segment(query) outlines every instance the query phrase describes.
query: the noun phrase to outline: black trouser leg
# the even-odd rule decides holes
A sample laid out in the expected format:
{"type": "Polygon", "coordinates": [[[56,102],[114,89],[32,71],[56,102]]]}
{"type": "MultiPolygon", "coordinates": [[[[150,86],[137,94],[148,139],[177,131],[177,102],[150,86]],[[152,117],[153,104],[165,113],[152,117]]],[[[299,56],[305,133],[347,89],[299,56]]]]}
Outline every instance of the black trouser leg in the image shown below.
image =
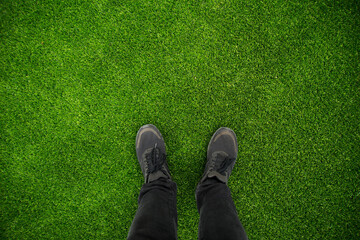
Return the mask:
{"type": "Polygon", "coordinates": [[[153,182],[145,184],[142,186],[139,197],[139,205],[128,235],[128,240],[134,240],[132,239],[140,240],[144,239],[149,240],[168,240],[177,239],[177,222],[176,197],[177,185],[171,180],[160,179],[153,182]]]}
{"type": "Polygon", "coordinates": [[[199,240],[221,240],[232,240],[247,239],[245,231],[240,221],[234,204],[231,195],[230,190],[227,185],[215,179],[208,179],[197,187],[196,195],[198,210],[200,214],[199,233],[199,240]]]}

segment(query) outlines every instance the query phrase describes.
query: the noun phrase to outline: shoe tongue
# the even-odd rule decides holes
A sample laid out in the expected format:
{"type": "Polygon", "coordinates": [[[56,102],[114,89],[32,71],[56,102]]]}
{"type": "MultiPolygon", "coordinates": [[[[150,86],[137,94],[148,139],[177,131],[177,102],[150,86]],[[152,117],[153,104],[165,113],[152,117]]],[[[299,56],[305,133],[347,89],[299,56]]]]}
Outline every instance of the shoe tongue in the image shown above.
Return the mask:
{"type": "Polygon", "coordinates": [[[209,178],[216,178],[220,181],[226,184],[227,184],[227,177],[221,174],[216,171],[212,171],[206,176],[209,178]]]}
{"type": "MultiPolygon", "coordinates": [[[[220,181],[226,184],[227,184],[228,180],[228,178],[225,173],[225,175],[223,175],[217,171],[212,171],[206,176],[209,178],[216,178],[220,181]]],[[[220,157],[224,159],[229,156],[228,155],[226,152],[222,151],[217,151],[212,154],[212,158],[216,158],[214,160],[216,163],[216,159],[220,157]]]]}

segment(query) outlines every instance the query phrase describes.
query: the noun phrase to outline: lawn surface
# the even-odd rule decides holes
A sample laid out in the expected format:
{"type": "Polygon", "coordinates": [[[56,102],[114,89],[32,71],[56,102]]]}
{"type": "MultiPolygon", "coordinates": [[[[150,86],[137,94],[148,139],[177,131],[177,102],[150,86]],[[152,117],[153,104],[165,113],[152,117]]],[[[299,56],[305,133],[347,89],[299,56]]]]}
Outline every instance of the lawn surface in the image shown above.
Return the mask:
{"type": "Polygon", "coordinates": [[[125,239],[137,206],[137,198],[143,179],[136,157],[134,143],[137,131],[142,124],[152,123],[160,129],[166,141],[169,165],[173,178],[178,183],[178,239],[196,239],[199,216],[196,209],[194,190],[203,170],[208,142],[214,131],[221,126],[231,127],[238,135],[239,149],[238,160],[229,182],[235,204],[242,222],[250,239],[360,239],[360,177],[359,151],[360,131],[360,77],[360,6],[359,1],[169,1],[145,1],[2,0],[0,4],[0,94],[1,99],[0,180],[0,239],[125,239]]]}

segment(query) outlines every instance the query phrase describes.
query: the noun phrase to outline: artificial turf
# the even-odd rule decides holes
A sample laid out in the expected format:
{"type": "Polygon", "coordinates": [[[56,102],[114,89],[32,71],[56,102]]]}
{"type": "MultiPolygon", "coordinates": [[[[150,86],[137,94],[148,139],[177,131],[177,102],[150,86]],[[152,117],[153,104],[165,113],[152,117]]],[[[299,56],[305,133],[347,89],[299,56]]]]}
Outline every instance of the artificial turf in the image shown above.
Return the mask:
{"type": "Polygon", "coordinates": [[[218,127],[224,126],[232,128],[238,136],[239,148],[238,160],[229,182],[239,217],[250,239],[360,239],[359,131],[360,9],[358,1],[230,1],[223,0],[203,1],[120,1],[106,0],[90,1],[66,0],[58,1],[2,0],[0,4],[1,150],[0,239],[125,239],[137,206],[137,198],[143,179],[136,157],[134,143],[137,131],[142,124],[152,123],[159,128],[166,140],[168,160],[173,178],[178,184],[178,239],[196,239],[198,222],[194,191],[203,169],[208,141],[218,127]]]}

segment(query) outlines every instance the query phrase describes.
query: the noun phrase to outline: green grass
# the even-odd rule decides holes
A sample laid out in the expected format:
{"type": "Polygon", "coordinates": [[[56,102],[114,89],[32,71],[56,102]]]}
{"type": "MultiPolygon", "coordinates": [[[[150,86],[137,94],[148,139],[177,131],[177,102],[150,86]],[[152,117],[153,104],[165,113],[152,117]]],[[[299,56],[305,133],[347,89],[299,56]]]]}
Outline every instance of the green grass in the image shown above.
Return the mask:
{"type": "Polygon", "coordinates": [[[237,133],[239,144],[238,160],[229,183],[238,213],[250,239],[359,239],[360,175],[359,158],[360,56],[360,7],[358,1],[148,1],[79,1],[67,0],[57,1],[3,0],[0,5],[1,149],[0,239],[125,239],[137,206],[138,193],[143,181],[136,157],[134,143],[137,131],[142,124],[153,123],[159,128],[166,141],[170,170],[178,186],[179,239],[196,239],[199,216],[196,209],[194,191],[203,169],[208,141],[217,127],[228,126],[237,133]]]}

